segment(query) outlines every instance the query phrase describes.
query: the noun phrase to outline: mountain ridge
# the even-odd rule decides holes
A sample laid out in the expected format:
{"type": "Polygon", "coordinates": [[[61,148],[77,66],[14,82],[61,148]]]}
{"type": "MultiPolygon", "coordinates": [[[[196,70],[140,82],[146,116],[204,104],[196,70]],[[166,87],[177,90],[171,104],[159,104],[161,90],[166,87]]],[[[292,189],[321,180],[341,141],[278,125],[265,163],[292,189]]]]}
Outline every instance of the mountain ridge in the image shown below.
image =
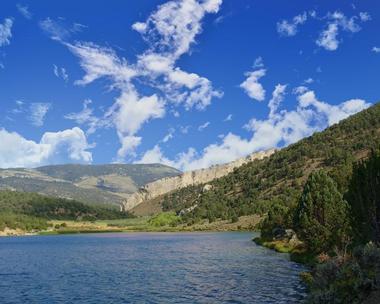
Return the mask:
{"type": "Polygon", "coordinates": [[[178,170],[165,165],[157,164],[116,164],[94,165],[68,164],[61,165],[53,165],[34,168],[20,168],[0,169],[0,190],[10,190],[28,192],[35,192],[41,194],[50,196],[77,200],[91,204],[104,204],[111,205],[118,207],[122,201],[132,193],[145,184],[156,180],[163,177],[174,176],[182,173],[178,170]]]}
{"type": "Polygon", "coordinates": [[[251,154],[247,156],[225,164],[215,165],[208,168],[201,169],[185,172],[180,175],[172,177],[163,178],[147,184],[134,193],[123,202],[123,211],[130,211],[146,201],[152,200],[166,194],[179,189],[209,182],[213,180],[224,176],[230,173],[237,168],[248,162],[255,160],[262,159],[271,155],[277,150],[271,148],[270,150],[257,152],[251,154]]]}
{"type": "MultiPolygon", "coordinates": [[[[204,191],[205,184],[192,185],[173,191],[154,200],[155,210],[170,211],[175,211],[182,214],[183,220],[192,223],[205,219],[212,221],[216,219],[230,219],[239,216],[254,214],[265,214],[273,204],[279,204],[283,206],[290,206],[297,201],[307,177],[311,172],[322,169],[327,170],[339,186],[339,190],[344,192],[355,161],[367,156],[371,149],[377,149],[380,145],[380,102],[371,107],[347,118],[325,129],[286,147],[261,160],[255,160],[244,164],[227,175],[208,182],[208,191],[204,191]]],[[[153,205],[153,199],[144,203],[153,205]]]]}

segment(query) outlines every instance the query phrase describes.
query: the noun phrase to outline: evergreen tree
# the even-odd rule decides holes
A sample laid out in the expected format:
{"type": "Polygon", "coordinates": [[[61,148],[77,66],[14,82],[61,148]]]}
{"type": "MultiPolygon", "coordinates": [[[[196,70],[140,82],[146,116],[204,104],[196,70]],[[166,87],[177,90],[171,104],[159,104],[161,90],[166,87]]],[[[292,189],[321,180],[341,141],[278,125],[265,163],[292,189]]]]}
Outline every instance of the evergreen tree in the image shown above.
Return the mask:
{"type": "Polygon", "coordinates": [[[295,212],[294,223],[300,237],[306,244],[313,253],[328,252],[336,246],[342,247],[348,228],[348,207],[347,202],[343,199],[342,195],[337,189],[335,182],[323,171],[318,171],[311,174],[307,181],[295,212]]]}
{"type": "Polygon", "coordinates": [[[357,237],[360,242],[363,243],[370,241],[380,243],[380,152],[372,152],[371,156],[366,160],[354,165],[353,173],[349,188],[347,195],[347,199],[351,207],[353,221],[354,223],[353,227],[357,237]]]}

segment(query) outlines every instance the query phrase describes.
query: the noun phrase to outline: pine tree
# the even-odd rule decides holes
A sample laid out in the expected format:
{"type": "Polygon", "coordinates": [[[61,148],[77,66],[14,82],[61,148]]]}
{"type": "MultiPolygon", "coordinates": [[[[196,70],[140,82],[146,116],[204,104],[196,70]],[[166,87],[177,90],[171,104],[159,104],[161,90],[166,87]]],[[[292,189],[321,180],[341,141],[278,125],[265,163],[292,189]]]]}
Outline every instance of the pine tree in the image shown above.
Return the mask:
{"type": "Polygon", "coordinates": [[[342,247],[348,228],[348,207],[347,202],[343,199],[342,195],[337,189],[336,183],[323,171],[318,171],[311,174],[307,181],[295,212],[294,223],[299,236],[305,243],[311,251],[315,253],[326,252],[332,250],[335,246],[342,247]]]}
{"type": "Polygon", "coordinates": [[[380,152],[372,152],[371,156],[366,160],[354,165],[353,173],[349,188],[347,195],[347,199],[351,207],[351,212],[354,224],[353,226],[357,239],[362,243],[372,241],[380,244],[380,152]]]}

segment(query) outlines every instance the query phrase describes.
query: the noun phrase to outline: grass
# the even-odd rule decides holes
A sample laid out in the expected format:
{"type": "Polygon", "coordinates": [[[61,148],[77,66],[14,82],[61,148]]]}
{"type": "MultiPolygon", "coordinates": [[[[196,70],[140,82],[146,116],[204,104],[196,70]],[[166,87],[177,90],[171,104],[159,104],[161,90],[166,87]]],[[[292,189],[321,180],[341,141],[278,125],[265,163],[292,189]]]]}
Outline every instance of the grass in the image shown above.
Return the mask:
{"type": "MultiPolygon", "coordinates": [[[[47,224],[47,228],[35,230],[34,232],[43,235],[71,234],[82,233],[94,233],[117,232],[181,232],[204,231],[253,231],[256,225],[260,220],[260,216],[244,216],[240,217],[238,222],[234,223],[227,221],[220,220],[210,223],[206,221],[192,225],[182,224],[179,217],[172,212],[164,212],[154,216],[147,216],[131,218],[107,220],[86,221],[66,220],[50,220],[47,224]]],[[[21,231],[17,234],[24,234],[28,231],[21,231]]]]}
{"type": "Polygon", "coordinates": [[[288,242],[284,240],[278,240],[272,241],[266,240],[260,237],[257,237],[252,240],[257,244],[276,251],[276,252],[289,254],[292,261],[302,264],[309,265],[315,265],[316,261],[315,255],[307,251],[305,247],[301,244],[296,246],[293,246],[288,242]]]}

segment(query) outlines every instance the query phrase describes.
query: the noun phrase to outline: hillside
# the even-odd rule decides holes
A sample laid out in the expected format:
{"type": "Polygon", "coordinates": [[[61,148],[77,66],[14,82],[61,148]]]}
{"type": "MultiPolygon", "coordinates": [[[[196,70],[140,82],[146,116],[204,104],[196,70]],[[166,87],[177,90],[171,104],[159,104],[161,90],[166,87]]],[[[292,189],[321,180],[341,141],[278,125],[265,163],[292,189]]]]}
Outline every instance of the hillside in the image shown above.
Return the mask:
{"type": "MultiPolygon", "coordinates": [[[[239,216],[258,213],[263,215],[275,202],[288,206],[293,205],[300,195],[304,184],[309,174],[316,169],[325,168],[334,179],[342,192],[347,189],[347,184],[352,168],[352,164],[355,160],[365,157],[371,149],[376,148],[380,145],[380,104],[376,104],[370,108],[346,119],[324,130],[285,148],[262,160],[255,160],[241,166],[228,175],[207,183],[207,187],[203,184],[194,185],[177,190],[155,199],[154,204],[159,206],[165,211],[173,210],[182,214],[183,220],[193,224],[201,219],[208,219],[212,221],[219,218],[224,219],[233,219],[239,216]]],[[[153,201],[147,201],[140,205],[150,205],[153,201]]]]}
{"type": "Polygon", "coordinates": [[[48,220],[71,220],[90,221],[102,219],[118,219],[127,218],[128,214],[98,206],[90,206],[77,201],[44,196],[34,193],[29,193],[10,191],[0,191],[0,233],[4,228],[13,229],[21,229],[26,231],[46,229],[48,220]]]}
{"type": "Polygon", "coordinates": [[[93,165],[85,165],[71,164],[69,165],[60,165],[40,167],[35,169],[0,169],[0,190],[13,190],[27,192],[33,192],[56,197],[79,200],[86,203],[95,204],[107,204],[117,206],[132,193],[145,184],[161,178],[175,176],[182,173],[175,169],[164,165],[156,164],[143,165],[125,164],[93,165]]]}
{"type": "MultiPolygon", "coordinates": [[[[272,149],[264,152],[254,153],[246,157],[238,159],[232,162],[220,165],[216,165],[209,168],[186,172],[180,175],[161,179],[147,184],[129,197],[123,203],[123,210],[129,210],[133,209],[136,214],[143,213],[139,205],[145,202],[154,200],[170,192],[190,186],[200,185],[222,177],[234,171],[234,169],[239,167],[246,163],[250,162],[257,159],[262,159],[273,154],[275,150],[272,149]]],[[[154,206],[150,206],[147,208],[143,206],[141,207],[147,209],[147,213],[152,213],[154,206]]]]}

